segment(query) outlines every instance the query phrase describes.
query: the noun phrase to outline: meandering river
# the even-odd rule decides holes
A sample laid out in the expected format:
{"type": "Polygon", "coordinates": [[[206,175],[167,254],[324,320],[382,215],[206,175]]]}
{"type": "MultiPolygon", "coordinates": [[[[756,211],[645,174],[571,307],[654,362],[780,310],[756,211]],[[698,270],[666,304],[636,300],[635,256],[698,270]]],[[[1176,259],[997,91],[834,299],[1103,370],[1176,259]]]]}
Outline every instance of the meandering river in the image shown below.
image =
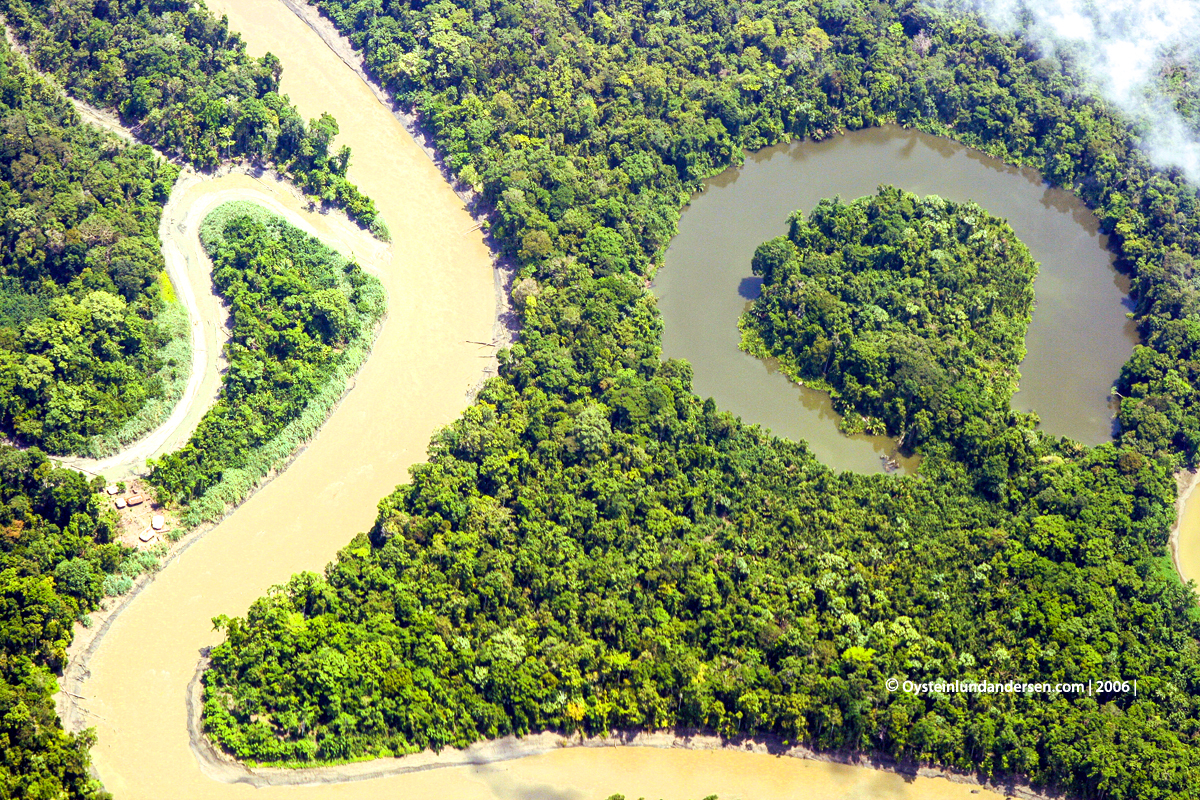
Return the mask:
{"type": "MultiPolygon", "coordinates": [[[[185,696],[202,649],[218,642],[210,621],[216,614],[240,614],[270,586],[298,571],[320,569],[354,533],[371,525],[377,501],[406,476],[408,466],[423,459],[431,433],[459,414],[488,354],[470,341],[489,341],[495,316],[491,259],[472,221],[421,149],[357,77],[279,0],[217,0],[210,5],[242,33],[252,53],[275,52],[284,62],[283,88],[308,118],[330,110],[341,124],[338,142],[354,149],[349,176],[376,201],[395,241],[381,276],[389,293],[389,316],[353,390],[291,467],[178,557],[116,619],[89,664],[84,706],[99,735],[93,762],[106,787],[120,800],[174,798],[197,800],[260,796],[251,785],[216,782],[203,775],[188,742],[185,696]]],[[[999,798],[999,794],[935,778],[905,778],[890,772],[757,754],[629,748],[580,748],[485,765],[464,766],[336,785],[309,785],[264,790],[291,798],[603,798],[616,791],[633,797],[696,798],[715,792],[723,798],[859,800],[890,798],[999,798]]],[[[198,203],[206,193],[229,189],[216,183],[194,189],[198,203]]],[[[305,216],[294,200],[289,211],[305,216]]]]}
{"type": "Polygon", "coordinates": [[[1072,194],[1046,186],[1036,172],[1016,168],[948,140],[891,125],[852,133],[822,142],[800,142],[768,148],[751,155],[742,167],[730,169],[708,181],[683,215],[655,286],[665,325],[663,344],[665,355],[689,359],[694,369],[696,393],[714,397],[719,406],[794,440],[805,440],[823,462],[837,469],[879,471],[880,455],[893,452],[894,442],[884,437],[847,437],[837,432],[837,417],[826,394],[795,385],[773,367],[738,350],[737,319],[758,291],[758,280],[751,277],[750,261],[757,244],[787,232],[786,217],[796,209],[808,214],[822,198],[839,196],[847,200],[874,193],[885,182],[920,195],[936,194],[954,201],[974,200],[991,213],[1007,220],[1041,266],[1035,285],[1036,309],[1026,338],[1027,356],[1020,366],[1022,378],[1013,408],[1038,413],[1044,430],[1094,445],[1111,439],[1113,415],[1108,392],[1137,340],[1135,325],[1126,318],[1128,281],[1112,267],[1113,258],[1095,216],[1072,194]]]}

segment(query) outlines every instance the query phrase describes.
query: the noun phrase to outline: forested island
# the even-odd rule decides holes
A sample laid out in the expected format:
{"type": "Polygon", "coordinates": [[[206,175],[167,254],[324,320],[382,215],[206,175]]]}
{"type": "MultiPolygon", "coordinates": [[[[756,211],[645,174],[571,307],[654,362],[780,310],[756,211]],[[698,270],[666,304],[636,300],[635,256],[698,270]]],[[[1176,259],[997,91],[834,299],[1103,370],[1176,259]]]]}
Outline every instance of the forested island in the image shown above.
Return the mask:
{"type": "Polygon", "coordinates": [[[789,235],[760,245],[751,264],[754,274],[763,278],[761,294],[740,321],[743,349],[757,356],[777,359],[789,378],[830,392],[845,431],[892,435],[909,453],[932,438],[969,454],[977,440],[1018,424],[1009,406],[1019,378],[1017,367],[1025,354],[1024,337],[1033,306],[1036,263],[1008,225],[972,203],[953,204],[934,196],[923,198],[885,186],[875,196],[844,203],[839,200],[823,201],[806,221],[800,211],[792,216],[789,235]]]}
{"type": "Polygon", "coordinates": [[[229,506],[238,504],[271,470],[281,467],[323,421],[370,350],[376,326],[385,312],[386,300],[379,279],[365,273],[359,265],[278,216],[251,202],[229,202],[211,211],[200,227],[200,240],[213,262],[213,282],[231,310],[231,336],[225,350],[229,365],[216,403],[207,411],[189,441],[179,450],[150,461],[149,480],[163,499],[185,507],[184,519],[190,526],[219,517],[229,506]]]}
{"type": "MultiPolygon", "coordinates": [[[[487,1],[387,7],[327,0],[319,5],[361,48],[371,71],[422,118],[455,171],[494,207],[492,234],[521,267],[516,295],[523,325],[520,342],[502,354],[502,371],[460,420],[436,436],[429,461],[383,503],[374,529],[352,541],[322,576],[301,574],[254,605],[246,617],[215,620],[227,634],[206,677],[206,727],[231,754],[256,762],[328,762],[463,744],[508,733],[696,726],[733,737],[763,733],[832,750],[875,753],[995,775],[1013,773],[1069,794],[1143,798],[1192,797],[1198,788],[1195,597],[1162,568],[1174,492],[1171,470],[1196,458],[1191,262],[1199,247],[1195,186],[1148,163],[1125,119],[1029,42],[988,32],[976,19],[909,4],[700,3],[683,7],[541,4],[535,13],[487,1]],[[659,359],[659,321],[643,279],[652,274],[690,190],[748,150],[799,136],[823,137],[892,120],[944,135],[1039,172],[1094,207],[1132,281],[1144,343],[1121,374],[1118,442],[1093,449],[1039,433],[1029,416],[963,418],[969,445],[941,450],[925,441],[921,480],[830,473],[801,446],[776,439],[692,395],[688,365],[659,359]],[[919,696],[887,692],[884,679],[1037,675],[1094,679],[1115,673],[1144,676],[1138,697],[919,696]]],[[[1013,335],[997,332],[996,370],[1012,366],[1013,335]]],[[[1017,291],[1007,322],[1022,328],[1029,298],[1017,291]]]]}

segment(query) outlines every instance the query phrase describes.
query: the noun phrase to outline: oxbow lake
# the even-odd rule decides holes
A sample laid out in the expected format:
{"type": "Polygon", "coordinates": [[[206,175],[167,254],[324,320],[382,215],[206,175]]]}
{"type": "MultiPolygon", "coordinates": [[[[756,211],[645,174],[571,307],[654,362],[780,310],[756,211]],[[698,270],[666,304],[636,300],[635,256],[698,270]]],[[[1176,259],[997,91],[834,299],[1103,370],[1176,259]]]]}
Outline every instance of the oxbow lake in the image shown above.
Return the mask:
{"type": "Polygon", "coordinates": [[[827,394],[793,384],[772,365],[739,351],[737,320],[758,293],[759,280],[751,276],[751,259],[758,244],[787,232],[786,218],[796,209],[808,214],[821,199],[839,196],[845,201],[873,193],[886,183],[922,196],[933,194],[955,201],[971,200],[1009,223],[1039,264],[1033,319],[1026,338],[1027,355],[1020,367],[1022,378],[1012,405],[1018,410],[1037,412],[1045,431],[1095,445],[1111,440],[1114,416],[1109,391],[1139,338],[1129,318],[1128,279],[1116,271],[1097,217],[1073,194],[1047,186],[1035,171],[1016,168],[951,141],[894,125],[845,134],[820,143],[800,142],[765,149],[749,156],[742,167],[732,168],[707,181],[686,210],[654,285],[665,324],[663,347],[665,356],[686,359],[694,366],[696,394],[714,398],[719,406],[791,440],[806,441],[820,460],[835,469],[877,473],[882,467],[880,456],[894,452],[894,442],[886,437],[842,435],[827,394]]]}

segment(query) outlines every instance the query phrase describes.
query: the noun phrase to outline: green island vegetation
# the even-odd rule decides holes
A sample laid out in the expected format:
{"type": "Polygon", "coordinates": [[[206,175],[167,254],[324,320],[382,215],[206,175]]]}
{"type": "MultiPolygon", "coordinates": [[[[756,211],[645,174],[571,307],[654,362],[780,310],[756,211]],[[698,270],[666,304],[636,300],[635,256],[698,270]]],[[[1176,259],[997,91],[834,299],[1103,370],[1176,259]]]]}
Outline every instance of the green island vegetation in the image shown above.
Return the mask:
{"type": "Polygon", "coordinates": [[[219,396],[182,449],[150,461],[149,479],[161,500],[187,506],[181,518],[186,527],[220,517],[228,507],[241,501],[270,472],[283,466],[301,444],[310,438],[342,396],[348,381],[368,354],[387,302],[382,284],[355,263],[263,207],[249,202],[230,202],[213,209],[201,224],[200,240],[213,262],[213,282],[231,310],[231,338],[225,349],[229,367],[222,380],[219,396]]]}
{"type": "Polygon", "coordinates": [[[339,125],[327,112],[306,124],[288,98],[277,93],[283,64],[270,53],[257,60],[248,56],[239,35],[230,31],[226,18],[216,19],[202,2],[180,3],[139,0],[65,4],[50,0],[0,0],[0,10],[30,54],[34,66],[56,77],[73,96],[99,107],[114,110],[139,138],[203,170],[212,169],[237,157],[271,163],[307,194],[338,207],[382,239],[389,235],[372,202],[345,177],[352,153],[346,146],[331,154],[329,147],[339,125]]]}
{"type": "Polygon", "coordinates": [[[1195,462],[1200,438],[1196,264],[1200,241],[1196,187],[1148,162],[1128,121],[1029,41],[988,31],[975,18],[901,0],[886,3],[749,1],[538,3],[472,0],[382,5],[364,0],[321,0],[320,7],[361,49],[371,71],[427,126],[450,166],[494,208],[491,233],[521,267],[515,297],[523,326],[520,342],[502,353],[502,369],[459,420],[436,434],[428,461],[382,503],[373,530],[354,538],[322,575],[300,574],[255,603],[244,618],[216,617],[225,635],[205,676],[205,726],[216,742],[239,758],[259,762],[328,762],[464,744],[510,732],[697,726],[733,737],[760,733],[825,749],[876,753],[992,775],[1008,773],[1078,796],[1188,798],[1200,795],[1200,621],[1192,592],[1162,566],[1175,493],[1172,470],[1195,462]],[[1040,433],[1025,414],[996,427],[969,415],[963,424],[981,429],[951,450],[924,443],[921,478],[832,474],[801,445],[777,439],[693,395],[688,365],[660,359],[660,320],[646,287],[691,190],[750,148],[889,122],[903,123],[971,145],[1077,192],[1096,212],[1132,285],[1143,342],[1121,373],[1120,439],[1095,449],[1040,433]],[[915,695],[886,691],[885,680],[1036,678],[1048,680],[1139,679],[1138,695],[915,695]]]}
{"type": "Polygon", "coordinates": [[[742,349],[761,358],[776,358],[789,378],[829,392],[847,433],[890,434],[909,452],[932,439],[957,446],[960,458],[980,451],[977,444],[1018,423],[1009,407],[1019,379],[1018,365],[1025,355],[1024,336],[1031,317],[1037,266],[1009,226],[973,203],[955,204],[934,196],[922,199],[893,187],[881,187],[877,195],[849,202],[822,200],[807,220],[798,212],[791,217],[789,234],[759,246],[751,267],[763,280],[761,295],[741,318],[742,349]]]}
{"type": "Polygon", "coordinates": [[[125,591],[134,576],[158,564],[151,552],[136,552],[114,540],[117,518],[98,478],[89,483],[80,473],[55,467],[38,448],[20,449],[0,444],[0,797],[41,799],[76,798],[99,800],[110,797],[89,773],[89,748],[95,739],[89,730],[73,736],[63,731],[52,697],[56,690],[55,675],[64,665],[74,623],[96,607],[102,597],[125,591]]]}
{"type": "Polygon", "coordinates": [[[117,450],[163,420],[182,393],[191,363],[185,311],[171,296],[156,235],[162,207],[177,172],[145,146],[129,147],[113,136],[82,124],[69,102],[4,43],[0,41],[0,430],[15,441],[63,454],[100,455],[117,450]]]}

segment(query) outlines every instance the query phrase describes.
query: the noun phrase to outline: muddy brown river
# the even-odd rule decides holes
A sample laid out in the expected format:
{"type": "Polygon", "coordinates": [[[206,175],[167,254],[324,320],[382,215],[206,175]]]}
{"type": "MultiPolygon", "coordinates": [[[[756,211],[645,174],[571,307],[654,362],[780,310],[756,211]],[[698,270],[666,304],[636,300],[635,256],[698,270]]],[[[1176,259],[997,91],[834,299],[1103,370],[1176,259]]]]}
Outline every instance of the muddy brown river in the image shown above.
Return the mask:
{"type": "Polygon", "coordinates": [[[737,319],[758,291],[758,279],[751,278],[750,260],[758,244],[787,232],[786,219],[794,209],[809,213],[822,198],[840,196],[847,200],[874,193],[885,182],[920,195],[936,194],[953,201],[973,200],[992,214],[1006,219],[1041,266],[1035,285],[1036,308],[1026,339],[1027,354],[1013,408],[1038,413],[1045,431],[1094,445],[1111,439],[1113,412],[1108,392],[1137,340],[1135,325],[1126,318],[1128,281],[1112,267],[1113,256],[1094,216],[1074,195],[1046,186],[1035,171],[1018,169],[951,141],[894,126],[858,131],[819,143],[800,142],[768,148],[750,156],[742,167],[728,170],[708,181],[683,215],[654,287],[664,319],[663,353],[691,361],[698,395],[713,397],[720,406],[789,439],[806,441],[821,461],[837,469],[871,472],[881,470],[880,456],[895,450],[890,438],[840,435],[828,395],[794,384],[772,366],[738,350],[737,319]]]}
{"type": "MultiPolygon", "coordinates": [[[[489,254],[466,211],[419,147],[351,70],[278,0],[215,0],[209,7],[229,15],[232,28],[242,33],[252,53],[275,52],[284,62],[283,88],[307,118],[328,110],[337,117],[342,132],[337,141],[354,149],[350,177],[375,200],[395,240],[381,276],[389,294],[389,316],[353,390],[291,467],[173,561],[116,619],[89,663],[90,677],[82,686],[89,723],[98,731],[93,763],[106,787],[118,800],[214,800],[237,797],[446,799],[451,798],[603,798],[616,791],[632,797],[698,798],[714,792],[723,798],[853,800],[901,798],[999,798],[998,794],[935,778],[905,778],[885,771],[747,753],[617,748],[568,749],[489,765],[465,766],[350,783],[261,789],[211,780],[204,775],[188,743],[185,696],[202,649],[219,641],[210,621],[217,614],[242,614],[254,599],[299,570],[319,570],[354,533],[370,526],[378,500],[406,477],[408,465],[423,459],[431,433],[460,414],[485,362],[475,341],[489,341],[494,321],[493,275],[489,254]]],[[[228,191],[217,184],[190,189],[199,203],[207,191],[228,191]]]]}

